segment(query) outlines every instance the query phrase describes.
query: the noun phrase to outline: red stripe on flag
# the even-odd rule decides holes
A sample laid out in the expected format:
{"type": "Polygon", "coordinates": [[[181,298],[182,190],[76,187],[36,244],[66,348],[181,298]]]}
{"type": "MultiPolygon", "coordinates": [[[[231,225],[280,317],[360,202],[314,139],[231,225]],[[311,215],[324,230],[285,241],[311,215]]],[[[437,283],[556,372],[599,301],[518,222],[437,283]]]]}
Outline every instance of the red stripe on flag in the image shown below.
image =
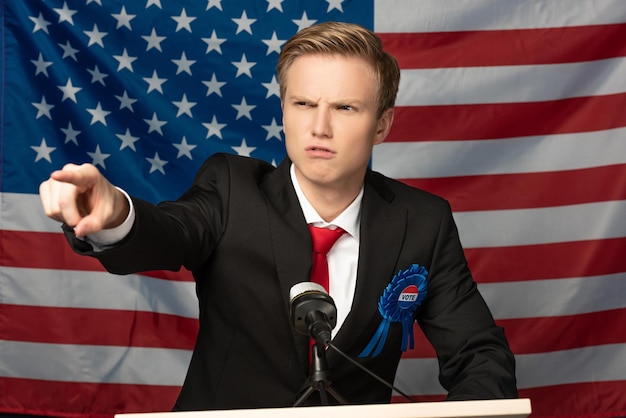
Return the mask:
{"type": "Polygon", "coordinates": [[[3,317],[21,319],[17,321],[6,321],[0,331],[0,339],[7,340],[59,344],[75,344],[115,346],[170,348],[188,350],[193,349],[198,329],[198,320],[154,312],[48,307],[10,305],[4,304],[2,308],[3,317]]]}
{"type": "Polygon", "coordinates": [[[626,126],[626,112],[618,112],[614,110],[626,108],[626,92],[608,95],[570,98],[559,100],[539,102],[448,105],[418,106],[396,106],[393,126],[386,142],[406,142],[460,140],[495,139],[553,134],[576,133],[612,129],[626,126]]]}
{"type": "MultiPolygon", "coordinates": [[[[519,390],[519,398],[530,398],[533,412],[529,417],[536,418],[593,417],[597,418],[606,417],[621,417],[626,416],[626,410],[624,406],[623,397],[626,392],[626,381],[610,381],[606,382],[589,382],[563,385],[547,386],[519,390]]],[[[445,399],[445,395],[421,395],[410,397],[419,402],[437,402],[445,399]]],[[[399,395],[394,395],[391,401],[395,403],[403,403],[408,401],[399,395]]],[[[405,387],[400,389],[405,391],[405,387]]]]}
{"type": "MultiPolygon", "coordinates": [[[[504,328],[512,351],[516,354],[526,354],[541,353],[587,347],[596,345],[626,343],[626,333],[610,332],[610,330],[620,329],[626,321],[626,308],[581,314],[553,317],[503,319],[496,320],[496,323],[504,328]]],[[[436,358],[435,352],[419,327],[415,325],[414,329],[415,339],[415,347],[403,354],[403,358],[436,358]]]]}
{"type": "Polygon", "coordinates": [[[521,246],[485,248],[465,248],[465,254],[475,279],[478,283],[488,283],[507,282],[606,275],[626,272],[626,258],[624,254],[626,246],[626,238],[613,238],[615,239],[592,240],[521,246]]]}
{"type": "Polygon", "coordinates": [[[603,25],[531,29],[480,31],[462,31],[431,33],[378,33],[387,52],[395,56],[402,68],[412,69],[512,65],[534,65],[591,61],[622,56],[626,56],[626,43],[614,41],[618,39],[626,39],[626,24],[603,25]]]}
{"type": "MultiPolygon", "coordinates": [[[[63,234],[59,233],[39,232],[3,230],[3,240],[12,244],[4,247],[0,255],[0,265],[10,267],[51,269],[58,270],[91,271],[106,271],[95,258],[78,255],[71,250],[63,234]]],[[[176,281],[193,281],[193,275],[188,271],[182,268],[179,272],[163,271],[142,272],[141,275],[162,279],[176,281]]]]}
{"type": "Polygon", "coordinates": [[[0,391],[3,403],[2,412],[10,413],[64,417],[112,418],[114,414],[123,413],[154,412],[171,411],[179,392],[180,388],[176,386],[161,386],[147,385],[69,382],[53,381],[0,377],[0,391]],[[58,407],[51,412],[51,399],[58,407]],[[91,399],[89,403],[84,402],[86,398],[91,399]]]}
{"type": "Polygon", "coordinates": [[[414,323],[413,327],[414,329],[414,348],[406,351],[402,357],[405,358],[436,358],[436,353],[434,349],[417,323],[414,323]]]}
{"type": "Polygon", "coordinates": [[[0,254],[0,265],[10,267],[37,268],[90,271],[106,271],[95,258],[82,256],[73,252],[69,246],[63,234],[58,233],[5,230],[2,232],[4,241],[11,244],[5,246],[0,254]]]}
{"type": "Polygon", "coordinates": [[[478,175],[442,178],[402,179],[404,183],[439,195],[447,199],[455,212],[549,207],[626,199],[626,164],[620,164],[575,170],[533,173],[478,175]]]}
{"type": "Polygon", "coordinates": [[[608,344],[626,343],[626,333],[610,331],[621,329],[626,321],[626,308],[605,311],[556,317],[522,318],[499,320],[495,321],[505,329],[512,351],[516,354],[522,354],[541,353],[587,347],[608,344]]]}
{"type": "MultiPolygon", "coordinates": [[[[626,410],[624,400],[624,394],[626,394],[626,380],[618,381],[595,381],[572,384],[538,387],[519,390],[519,397],[524,398],[530,398],[533,412],[530,416],[531,418],[584,417],[621,417],[626,416],[626,410]]],[[[562,367],[568,367],[565,363],[562,367]]]]}

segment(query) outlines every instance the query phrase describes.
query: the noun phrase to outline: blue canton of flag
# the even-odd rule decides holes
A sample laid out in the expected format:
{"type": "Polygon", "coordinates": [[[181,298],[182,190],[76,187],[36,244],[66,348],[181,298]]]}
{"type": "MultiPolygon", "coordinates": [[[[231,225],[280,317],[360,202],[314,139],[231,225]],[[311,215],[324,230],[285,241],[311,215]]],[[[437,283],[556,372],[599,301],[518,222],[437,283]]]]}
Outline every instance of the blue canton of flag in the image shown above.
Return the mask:
{"type": "Polygon", "coordinates": [[[152,202],[178,198],[188,187],[205,158],[217,152],[237,153],[278,164],[285,155],[279,92],[275,69],[281,46],[300,29],[321,21],[336,20],[358,23],[373,29],[373,0],[0,0],[2,31],[0,169],[0,412],[54,416],[112,417],[114,413],[170,410],[179,392],[197,333],[197,312],[193,279],[188,272],[158,272],[120,277],[111,275],[91,259],[72,254],[58,224],[44,216],[38,195],[39,183],[67,163],[94,163],[110,181],[134,195],[152,202]]]}
{"type": "Polygon", "coordinates": [[[259,158],[277,164],[285,157],[278,86],[275,68],[280,49],[287,39],[300,29],[325,20],[351,21],[371,28],[373,24],[373,7],[370,1],[329,0],[323,1],[223,1],[219,0],[195,1],[151,0],[142,1],[71,0],[6,0],[5,19],[9,34],[6,40],[5,81],[4,160],[2,164],[2,192],[37,193],[38,184],[52,171],[68,163],[93,163],[113,182],[137,196],[154,202],[178,197],[191,181],[200,164],[212,153],[226,152],[259,158]]]}

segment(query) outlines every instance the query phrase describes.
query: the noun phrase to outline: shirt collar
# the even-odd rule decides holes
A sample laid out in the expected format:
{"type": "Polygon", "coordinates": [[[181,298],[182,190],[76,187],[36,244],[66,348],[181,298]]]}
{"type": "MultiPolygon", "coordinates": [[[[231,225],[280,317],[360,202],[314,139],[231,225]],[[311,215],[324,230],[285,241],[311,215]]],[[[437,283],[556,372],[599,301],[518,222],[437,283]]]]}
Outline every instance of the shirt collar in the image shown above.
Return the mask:
{"type": "Polygon", "coordinates": [[[311,204],[304,194],[295,174],[295,169],[293,163],[290,168],[290,176],[307,224],[313,224],[320,227],[327,227],[331,225],[339,227],[358,240],[360,235],[359,232],[361,208],[361,203],[364,190],[363,186],[354,201],[342,212],[334,219],[330,222],[324,221],[311,204]]]}

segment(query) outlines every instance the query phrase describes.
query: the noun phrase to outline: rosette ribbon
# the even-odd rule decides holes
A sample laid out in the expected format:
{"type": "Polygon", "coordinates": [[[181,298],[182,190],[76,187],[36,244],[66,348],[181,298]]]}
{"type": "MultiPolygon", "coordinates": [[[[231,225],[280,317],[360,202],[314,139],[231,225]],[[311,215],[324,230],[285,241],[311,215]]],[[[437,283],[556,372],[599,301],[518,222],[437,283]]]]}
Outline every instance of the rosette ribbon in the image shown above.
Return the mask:
{"type": "Polygon", "coordinates": [[[414,334],[413,330],[414,312],[427,295],[427,280],[428,272],[424,267],[413,263],[408,270],[399,271],[385,289],[378,303],[378,310],[383,319],[377,330],[364,350],[359,354],[360,358],[370,356],[375,357],[379,355],[386,341],[391,323],[399,321],[402,325],[402,341],[401,346],[402,352],[414,347],[414,334]]]}

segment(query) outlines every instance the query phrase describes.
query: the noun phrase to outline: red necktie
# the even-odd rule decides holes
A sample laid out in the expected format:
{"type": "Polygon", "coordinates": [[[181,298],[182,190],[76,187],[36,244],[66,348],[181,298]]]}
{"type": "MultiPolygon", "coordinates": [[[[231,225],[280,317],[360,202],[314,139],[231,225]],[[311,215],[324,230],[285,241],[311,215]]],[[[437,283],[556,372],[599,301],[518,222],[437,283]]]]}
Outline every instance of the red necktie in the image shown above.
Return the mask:
{"type": "MultiPolygon", "coordinates": [[[[311,277],[311,281],[319,284],[325,288],[329,293],[329,273],[327,259],[327,254],[336,242],[345,232],[342,228],[333,229],[322,228],[309,225],[309,230],[312,238],[313,248],[311,277]]],[[[315,343],[314,339],[310,339],[310,351],[315,343]]]]}
{"type": "Polygon", "coordinates": [[[311,273],[311,281],[318,283],[323,286],[328,293],[330,291],[329,284],[329,275],[327,259],[327,254],[336,242],[345,232],[343,229],[339,228],[335,229],[321,228],[309,225],[309,229],[311,234],[313,246],[313,263],[311,273]]]}

